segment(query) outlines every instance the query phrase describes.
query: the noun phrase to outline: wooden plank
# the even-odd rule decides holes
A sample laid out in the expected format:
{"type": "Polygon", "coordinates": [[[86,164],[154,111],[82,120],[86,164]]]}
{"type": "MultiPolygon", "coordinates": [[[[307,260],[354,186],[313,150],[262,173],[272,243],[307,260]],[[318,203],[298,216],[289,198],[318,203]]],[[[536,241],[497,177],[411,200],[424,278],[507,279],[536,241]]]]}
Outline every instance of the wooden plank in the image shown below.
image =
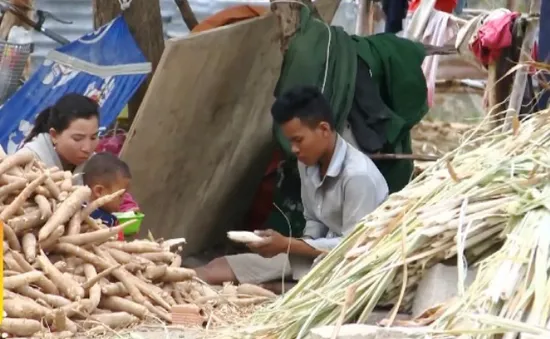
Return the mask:
{"type": "MultiPolygon", "coordinates": [[[[519,113],[521,108],[527,82],[527,75],[528,71],[526,67],[521,67],[515,71],[515,76],[506,113],[505,119],[502,126],[503,131],[507,131],[512,128],[513,119],[519,117],[519,113]]],[[[536,30],[538,26],[538,20],[532,20],[528,22],[524,38],[518,63],[520,65],[525,65],[531,58],[531,54],[536,35],[536,30]]],[[[540,14],[541,4],[541,0],[531,0],[529,14],[535,17],[540,14]]]]}
{"type": "Polygon", "coordinates": [[[269,112],[273,99],[273,91],[279,75],[282,58],[279,48],[276,20],[272,14],[263,17],[169,41],[122,150],[121,157],[128,162],[133,174],[132,192],[145,214],[142,230],[151,229],[155,237],[185,237],[188,241],[185,253],[195,253],[203,249],[211,240],[212,235],[225,237],[226,228],[239,224],[249,207],[271,154],[271,118],[269,112]]]}
{"type": "Polygon", "coordinates": [[[437,73],[437,79],[440,80],[468,79],[479,80],[486,80],[488,76],[487,71],[483,69],[481,65],[473,62],[459,55],[446,55],[444,56],[440,56],[440,61],[437,73]]]}

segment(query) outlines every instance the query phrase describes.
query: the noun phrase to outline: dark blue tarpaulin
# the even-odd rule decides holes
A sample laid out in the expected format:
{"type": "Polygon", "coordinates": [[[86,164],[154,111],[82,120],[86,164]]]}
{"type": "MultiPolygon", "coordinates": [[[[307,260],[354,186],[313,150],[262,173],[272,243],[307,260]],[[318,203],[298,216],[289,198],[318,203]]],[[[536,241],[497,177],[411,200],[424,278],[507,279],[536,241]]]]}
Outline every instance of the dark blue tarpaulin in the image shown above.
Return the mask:
{"type": "MultiPolygon", "coordinates": [[[[541,14],[539,26],[538,53],[538,61],[548,63],[550,63],[550,0],[543,0],[541,3],[541,14]]],[[[550,91],[546,91],[539,100],[539,108],[544,109],[547,107],[550,96],[550,91]]],[[[546,74],[545,78],[548,83],[550,83],[550,75],[546,74]]]]}
{"type": "Polygon", "coordinates": [[[94,32],[83,36],[79,39],[49,52],[44,62],[32,76],[0,109],[0,144],[9,153],[13,152],[30,130],[37,114],[44,109],[52,105],[63,95],[70,92],[83,94],[96,99],[101,107],[100,125],[104,128],[113,122],[151,70],[151,65],[147,61],[135,42],[123,17],[120,16],[94,32]]]}

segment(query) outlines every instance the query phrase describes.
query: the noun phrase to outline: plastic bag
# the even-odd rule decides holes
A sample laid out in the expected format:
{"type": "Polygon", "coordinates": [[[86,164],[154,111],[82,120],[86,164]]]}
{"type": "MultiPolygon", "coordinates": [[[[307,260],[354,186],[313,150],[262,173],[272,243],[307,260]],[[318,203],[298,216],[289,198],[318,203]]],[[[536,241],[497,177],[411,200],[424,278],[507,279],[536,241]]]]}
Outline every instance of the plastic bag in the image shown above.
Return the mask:
{"type": "Polygon", "coordinates": [[[112,153],[118,156],[119,155],[126,138],[126,132],[123,130],[115,130],[117,131],[111,130],[113,131],[108,131],[105,135],[101,136],[97,147],[96,148],[96,152],[107,152],[112,153]]]}

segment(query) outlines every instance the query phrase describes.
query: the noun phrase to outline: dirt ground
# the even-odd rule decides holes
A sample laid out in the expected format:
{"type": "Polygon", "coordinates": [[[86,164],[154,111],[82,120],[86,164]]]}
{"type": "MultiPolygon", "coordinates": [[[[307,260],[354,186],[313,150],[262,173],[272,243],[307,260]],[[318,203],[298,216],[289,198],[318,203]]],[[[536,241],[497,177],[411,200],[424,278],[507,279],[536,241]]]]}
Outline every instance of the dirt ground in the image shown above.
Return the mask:
{"type": "Polygon", "coordinates": [[[86,339],[90,338],[103,339],[179,339],[198,339],[207,338],[208,332],[205,330],[188,328],[177,326],[168,326],[164,327],[160,326],[152,326],[150,327],[145,325],[143,326],[136,326],[135,328],[121,331],[105,333],[100,335],[83,335],[75,337],[78,339],[86,339]]]}
{"type": "Polygon", "coordinates": [[[205,331],[201,331],[190,329],[181,328],[181,329],[172,328],[160,329],[162,328],[152,329],[143,328],[141,329],[137,329],[126,333],[113,335],[111,338],[138,339],[195,339],[204,338],[206,334],[205,331]]]}

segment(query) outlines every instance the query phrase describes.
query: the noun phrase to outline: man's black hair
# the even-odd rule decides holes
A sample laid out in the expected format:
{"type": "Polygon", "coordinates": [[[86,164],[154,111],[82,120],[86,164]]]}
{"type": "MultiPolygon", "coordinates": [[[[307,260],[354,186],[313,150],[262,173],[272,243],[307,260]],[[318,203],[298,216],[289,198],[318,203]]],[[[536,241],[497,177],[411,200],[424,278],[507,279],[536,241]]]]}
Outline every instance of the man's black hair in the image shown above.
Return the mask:
{"type": "Polygon", "coordinates": [[[328,101],[317,87],[313,86],[299,86],[289,90],[278,97],[272,106],[271,113],[276,124],[283,124],[295,118],[299,119],[304,123],[311,127],[317,127],[320,122],[327,122],[332,129],[334,129],[334,121],[331,108],[328,101]]]}
{"type": "Polygon", "coordinates": [[[105,152],[94,154],[86,163],[83,170],[83,180],[84,184],[90,186],[97,183],[108,185],[112,184],[121,176],[130,179],[131,175],[129,167],[125,162],[112,153],[105,152]]]}

